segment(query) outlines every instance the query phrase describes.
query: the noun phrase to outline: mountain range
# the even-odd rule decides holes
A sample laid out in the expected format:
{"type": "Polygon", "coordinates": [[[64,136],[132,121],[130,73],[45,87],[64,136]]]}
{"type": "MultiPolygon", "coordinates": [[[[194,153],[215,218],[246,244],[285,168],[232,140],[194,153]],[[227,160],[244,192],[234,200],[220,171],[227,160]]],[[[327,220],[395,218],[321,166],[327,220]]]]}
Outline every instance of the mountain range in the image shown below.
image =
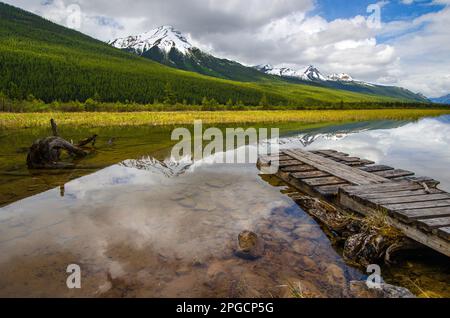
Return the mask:
{"type": "Polygon", "coordinates": [[[283,68],[275,68],[269,64],[265,64],[253,67],[264,73],[279,76],[281,77],[294,78],[306,81],[343,81],[353,81],[350,75],[342,73],[343,74],[333,74],[327,77],[324,76],[317,68],[312,65],[306,67],[300,70],[296,70],[289,68],[281,67],[283,68]]]}
{"type": "Polygon", "coordinates": [[[120,38],[107,42],[112,46],[138,55],[169,66],[188,71],[191,71],[205,75],[227,79],[248,82],[259,81],[265,79],[271,79],[258,71],[231,60],[216,58],[210,54],[206,53],[192,45],[185,36],[171,26],[162,26],[151,31],[138,35],[120,38]]]}
{"type": "Polygon", "coordinates": [[[201,104],[206,100],[238,107],[268,105],[281,108],[336,108],[348,103],[352,107],[388,107],[401,106],[405,103],[426,102],[415,94],[399,88],[383,88],[375,87],[377,91],[367,90],[373,88],[342,80],[316,80],[312,71],[313,80],[272,75],[234,61],[217,58],[194,47],[181,33],[170,27],[162,27],[138,36],[127,37],[106,43],[42,18],[37,15],[0,2],[0,93],[13,100],[38,99],[50,103],[85,101],[89,99],[98,102],[111,103],[120,102],[130,106],[134,103],[165,105],[201,104]]]}
{"type": "Polygon", "coordinates": [[[172,26],[162,26],[148,32],[116,39],[108,42],[113,47],[124,50],[169,66],[210,76],[240,81],[254,81],[279,79],[290,82],[370,94],[409,99],[416,101],[427,101],[426,97],[398,87],[379,85],[354,80],[349,74],[343,73],[325,76],[315,66],[310,65],[298,70],[282,67],[274,67],[269,64],[260,65],[249,67],[232,60],[218,58],[197,48],[190,43],[186,36],[172,26]]]}
{"type": "Polygon", "coordinates": [[[450,94],[440,97],[436,98],[430,98],[430,101],[434,103],[443,104],[445,104],[450,105],[450,94]]]}

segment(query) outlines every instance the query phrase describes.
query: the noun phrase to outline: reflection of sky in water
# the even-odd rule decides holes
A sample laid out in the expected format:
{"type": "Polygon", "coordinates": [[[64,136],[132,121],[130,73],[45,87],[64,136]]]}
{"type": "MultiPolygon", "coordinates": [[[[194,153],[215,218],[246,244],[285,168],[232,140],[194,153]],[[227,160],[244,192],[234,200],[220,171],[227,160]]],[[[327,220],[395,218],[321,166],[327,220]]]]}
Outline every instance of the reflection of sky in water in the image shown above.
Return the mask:
{"type": "MultiPolygon", "coordinates": [[[[322,135],[313,142],[307,149],[333,149],[374,161],[378,164],[386,164],[401,169],[411,170],[419,176],[428,176],[440,181],[442,189],[450,191],[450,116],[444,116],[440,118],[429,118],[406,124],[400,127],[389,129],[367,130],[355,133],[349,132],[337,134],[322,135]]],[[[282,147],[302,147],[301,143],[295,141],[291,136],[282,147]]]]}
{"type": "MultiPolygon", "coordinates": [[[[68,251],[74,254],[75,260],[89,263],[118,275],[125,271],[124,266],[129,260],[141,257],[143,254],[126,253],[113,260],[108,256],[117,244],[125,244],[125,250],[140,249],[178,262],[211,257],[220,257],[227,253],[228,243],[234,241],[241,230],[253,230],[268,220],[274,210],[282,210],[285,216],[294,218],[287,222],[288,226],[299,217],[302,223],[315,224],[290,198],[280,193],[280,189],[272,186],[261,180],[254,164],[238,165],[217,165],[209,158],[189,166],[170,167],[174,172],[187,171],[183,174],[170,174],[152,161],[128,161],[128,165],[142,164],[141,170],[121,165],[115,165],[92,174],[64,184],[64,190],[54,189],[20,201],[0,209],[0,264],[18,256],[21,261],[39,257],[45,257],[68,251]]],[[[330,128],[329,132],[321,130],[315,137],[313,131],[308,132],[308,140],[315,140],[307,149],[334,149],[396,167],[415,171],[419,175],[427,175],[443,182],[442,188],[450,191],[450,174],[448,167],[450,160],[450,116],[437,119],[426,119],[389,129],[380,128],[380,122],[351,128],[345,131],[330,128]]],[[[317,241],[319,252],[330,258],[312,256],[316,265],[340,262],[339,258],[327,239],[323,237],[317,241]]],[[[282,139],[283,147],[302,147],[299,136],[292,135],[282,139]]],[[[278,219],[279,224],[283,224],[284,219],[278,219]]],[[[281,232],[277,232],[280,237],[286,236],[281,232]]],[[[301,243],[309,243],[304,238],[301,243]]]]}
{"type": "Polygon", "coordinates": [[[301,214],[301,211],[289,198],[281,195],[278,189],[267,184],[259,178],[254,165],[241,166],[233,165],[198,165],[186,174],[176,177],[168,178],[162,174],[115,165],[85,177],[74,180],[64,186],[64,197],[60,197],[60,189],[54,189],[20,201],[0,209],[0,260],[13,254],[23,252],[21,248],[67,244],[77,250],[83,242],[89,242],[84,252],[88,257],[101,256],[110,243],[124,240],[139,246],[151,244],[155,250],[168,252],[179,257],[193,257],[192,253],[194,249],[197,257],[219,254],[231,238],[242,230],[253,229],[257,222],[269,216],[274,208],[290,208],[301,214]]]}

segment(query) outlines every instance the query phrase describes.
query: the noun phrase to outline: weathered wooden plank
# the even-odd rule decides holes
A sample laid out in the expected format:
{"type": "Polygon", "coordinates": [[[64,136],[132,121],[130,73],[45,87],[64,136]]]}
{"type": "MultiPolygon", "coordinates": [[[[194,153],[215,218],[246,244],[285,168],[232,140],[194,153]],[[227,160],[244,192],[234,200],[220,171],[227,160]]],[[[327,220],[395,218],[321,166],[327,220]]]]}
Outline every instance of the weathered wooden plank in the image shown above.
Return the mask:
{"type": "Polygon", "coordinates": [[[370,160],[364,159],[360,159],[356,157],[349,157],[349,155],[345,153],[339,152],[329,153],[327,152],[323,153],[323,151],[318,151],[316,152],[312,152],[314,153],[325,156],[325,157],[338,162],[351,166],[362,166],[367,165],[374,164],[374,162],[370,160]]]}
{"type": "MultiPolygon", "coordinates": [[[[436,235],[431,235],[418,228],[413,224],[405,223],[399,220],[394,217],[388,216],[388,222],[393,226],[397,228],[410,238],[427,246],[436,250],[445,255],[450,256],[450,247],[448,241],[436,235]]],[[[343,192],[339,192],[339,201],[341,205],[353,211],[360,213],[364,215],[372,215],[376,213],[379,213],[377,208],[372,208],[357,201],[343,192]]],[[[402,210],[397,212],[403,212],[402,210]]]]}
{"type": "Polygon", "coordinates": [[[347,155],[334,155],[330,156],[326,156],[324,157],[332,160],[335,161],[348,163],[353,162],[359,162],[361,159],[357,157],[350,157],[347,155]]]}
{"type": "Polygon", "coordinates": [[[316,153],[320,155],[324,155],[328,157],[329,157],[329,159],[345,162],[357,162],[361,161],[361,159],[357,157],[350,157],[348,154],[340,152],[322,151],[318,151],[314,153],[316,153]]]}
{"type": "Polygon", "coordinates": [[[440,181],[438,181],[429,177],[425,177],[406,177],[403,179],[421,184],[421,183],[425,183],[428,187],[433,188],[437,187],[440,183],[440,181]]]}
{"type": "Polygon", "coordinates": [[[375,163],[376,162],[366,159],[362,159],[358,162],[356,163],[361,163],[363,165],[371,165],[375,163]]]}
{"type": "Polygon", "coordinates": [[[425,188],[417,183],[409,182],[392,182],[390,183],[374,184],[354,186],[346,186],[343,190],[353,195],[370,194],[380,192],[394,192],[410,190],[422,190],[425,188]]]}
{"type": "Polygon", "coordinates": [[[270,155],[266,155],[260,156],[260,159],[266,161],[281,161],[292,160],[292,158],[287,155],[279,154],[275,154],[270,155]]]}
{"type": "Polygon", "coordinates": [[[450,207],[437,207],[439,208],[416,209],[407,210],[393,211],[393,215],[397,218],[405,222],[410,223],[418,219],[426,219],[442,217],[450,216],[450,207]]]}
{"type": "Polygon", "coordinates": [[[438,233],[439,237],[440,237],[448,241],[450,241],[450,227],[443,227],[438,229],[438,233]]]}
{"type": "Polygon", "coordinates": [[[301,181],[308,185],[313,187],[316,186],[334,185],[339,184],[344,184],[348,182],[344,180],[336,177],[321,177],[323,178],[306,179],[301,181]]]}
{"type": "Polygon", "coordinates": [[[401,210],[420,209],[450,206],[450,200],[440,200],[438,201],[416,202],[412,203],[390,204],[383,205],[383,209],[384,208],[388,210],[401,210]]]}
{"type": "MultiPolygon", "coordinates": [[[[285,155],[279,155],[278,158],[279,161],[284,161],[291,160],[293,159],[289,156],[285,155]]],[[[276,159],[277,158],[273,159],[276,160],[276,159]]]]}
{"type": "Polygon", "coordinates": [[[418,228],[414,225],[405,224],[395,220],[392,220],[392,225],[397,228],[410,238],[427,246],[445,255],[450,257],[450,247],[449,240],[437,235],[435,235],[432,233],[428,233],[418,228]]]}
{"type": "MultiPolygon", "coordinates": [[[[403,220],[396,219],[395,217],[388,216],[387,221],[393,226],[401,231],[407,236],[445,255],[450,256],[450,248],[448,240],[442,237],[449,234],[443,233],[439,236],[428,233],[420,229],[415,225],[402,222],[403,220]]],[[[375,213],[379,213],[376,208],[371,208],[355,200],[351,197],[345,194],[345,192],[340,192],[339,199],[341,205],[349,209],[364,215],[372,215],[375,213]]],[[[395,213],[400,212],[405,212],[403,211],[395,211],[395,213]]],[[[443,228],[439,228],[439,230],[443,228]]]]}
{"type": "Polygon", "coordinates": [[[372,161],[363,159],[363,160],[352,162],[342,162],[342,163],[352,167],[356,167],[356,168],[367,165],[374,164],[374,162],[372,161]]]}
{"type": "Polygon", "coordinates": [[[429,189],[428,192],[425,190],[410,190],[391,192],[387,192],[369,193],[361,194],[360,196],[365,199],[375,199],[402,197],[413,196],[418,195],[433,194],[444,193],[444,192],[438,189],[429,189]]]}
{"type": "Polygon", "coordinates": [[[325,155],[330,156],[338,154],[345,155],[344,153],[339,152],[335,150],[316,150],[318,151],[313,151],[313,153],[321,154],[325,155]]]}
{"type": "Polygon", "coordinates": [[[370,166],[362,167],[358,168],[360,169],[367,172],[377,172],[381,171],[394,170],[394,168],[389,166],[383,165],[373,165],[375,166],[370,166]]]}
{"type": "Polygon", "coordinates": [[[318,170],[314,171],[302,172],[292,173],[292,177],[296,178],[297,179],[307,179],[323,177],[330,177],[331,175],[325,172],[324,172],[318,170]]]}
{"type": "Polygon", "coordinates": [[[308,165],[302,164],[299,165],[291,166],[281,168],[282,171],[285,172],[299,172],[312,171],[317,170],[317,169],[308,165]]]}
{"type": "Polygon", "coordinates": [[[334,196],[341,192],[340,201],[343,205],[368,215],[380,210],[386,210],[389,214],[390,222],[410,237],[445,254],[450,256],[449,242],[450,224],[450,194],[444,192],[435,188],[429,184],[437,184],[437,181],[427,178],[416,178],[412,172],[381,165],[360,167],[373,162],[334,151],[321,151],[316,154],[299,149],[295,151],[289,150],[281,152],[281,156],[271,164],[280,164],[280,169],[277,175],[295,187],[304,191],[319,194],[325,197],[334,196]],[[401,179],[413,181],[392,181],[401,179]],[[429,188],[420,183],[425,182],[429,188]]]}
{"type": "Polygon", "coordinates": [[[347,162],[359,162],[361,159],[357,157],[353,157],[339,156],[334,157],[342,161],[347,162]]]}
{"type": "Polygon", "coordinates": [[[274,164],[279,164],[277,165],[281,168],[291,166],[295,166],[301,164],[298,160],[287,160],[289,161],[274,162],[274,164]]]}
{"type": "Polygon", "coordinates": [[[314,190],[320,194],[326,196],[337,196],[339,191],[339,188],[343,185],[341,184],[337,185],[318,186],[314,187],[314,190]]]}
{"type": "Polygon", "coordinates": [[[333,186],[323,186],[323,190],[321,186],[311,187],[305,183],[301,180],[293,178],[290,173],[282,172],[283,171],[278,171],[277,175],[279,178],[300,191],[308,194],[312,196],[317,195],[317,194],[323,197],[324,199],[332,196],[336,196],[338,189],[336,185],[334,189],[328,188],[333,186]]]}
{"type": "Polygon", "coordinates": [[[442,218],[425,219],[421,219],[417,221],[419,227],[424,229],[430,231],[437,228],[446,227],[450,226],[450,217],[440,217],[442,218]]]}
{"type": "Polygon", "coordinates": [[[408,196],[399,197],[381,198],[377,198],[367,199],[374,203],[383,205],[386,204],[413,203],[411,202],[422,202],[431,201],[446,200],[450,199],[450,195],[447,193],[441,193],[437,194],[428,194],[408,196]]]}
{"type": "Polygon", "coordinates": [[[354,184],[367,184],[376,183],[389,182],[389,180],[364,171],[358,169],[354,169],[343,164],[335,162],[333,160],[325,158],[315,154],[301,150],[294,151],[288,150],[283,151],[288,155],[314,167],[315,167],[319,170],[323,171],[354,184]]]}
{"type": "Polygon", "coordinates": [[[400,177],[411,176],[415,174],[414,172],[404,170],[400,169],[393,169],[395,170],[390,170],[374,172],[374,174],[381,176],[385,178],[396,178],[400,177]]]}

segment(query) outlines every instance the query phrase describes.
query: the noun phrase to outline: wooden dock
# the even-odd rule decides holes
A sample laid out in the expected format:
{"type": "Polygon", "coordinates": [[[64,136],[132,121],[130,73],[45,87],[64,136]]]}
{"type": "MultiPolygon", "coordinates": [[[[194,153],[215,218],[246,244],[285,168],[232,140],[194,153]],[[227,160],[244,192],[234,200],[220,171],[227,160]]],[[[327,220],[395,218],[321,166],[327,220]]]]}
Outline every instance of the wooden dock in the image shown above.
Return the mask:
{"type": "Polygon", "coordinates": [[[386,213],[388,221],[391,225],[402,231],[404,235],[450,257],[450,194],[437,188],[439,182],[427,177],[415,177],[413,172],[382,165],[375,165],[374,162],[332,150],[307,151],[300,149],[281,150],[279,156],[268,156],[259,158],[258,166],[263,167],[277,164],[279,168],[276,174],[282,180],[301,191],[313,195],[318,196],[336,205],[364,215],[382,212],[386,213]]]}

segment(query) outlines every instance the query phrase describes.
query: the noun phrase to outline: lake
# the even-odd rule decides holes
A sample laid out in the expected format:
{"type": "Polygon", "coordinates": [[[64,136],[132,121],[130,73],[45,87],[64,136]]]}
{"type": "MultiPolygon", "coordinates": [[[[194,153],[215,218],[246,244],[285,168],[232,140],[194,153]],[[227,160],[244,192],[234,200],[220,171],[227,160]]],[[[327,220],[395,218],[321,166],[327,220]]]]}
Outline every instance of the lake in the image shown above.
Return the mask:
{"type": "MultiPolygon", "coordinates": [[[[61,127],[60,133],[68,139],[78,140],[95,133],[100,136],[93,154],[81,162],[84,168],[71,171],[28,171],[25,165],[26,149],[36,139],[49,134],[48,129],[31,129],[3,131],[0,137],[1,152],[0,173],[0,297],[47,297],[51,296],[68,297],[289,297],[294,295],[308,297],[349,297],[349,281],[366,279],[364,270],[345,263],[338,248],[334,246],[318,223],[293,202],[286,194],[291,189],[273,177],[261,176],[254,164],[214,164],[207,159],[190,164],[169,162],[170,150],[174,143],[170,138],[171,127],[137,127],[78,129],[61,127]],[[252,262],[236,257],[233,252],[238,234],[245,230],[254,231],[265,241],[264,256],[252,262]],[[70,290],[66,286],[68,264],[77,264],[81,267],[82,289],[70,290]]],[[[436,118],[425,118],[415,122],[389,121],[310,125],[281,124],[281,148],[333,149],[434,178],[442,182],[439,188],[450,191],[450,115],[436,118]]],[[[450,296],[450,265],[448,259],[429,250],[400,261],[396,266],[383,267],[383,277],[387,282],[408,287],[419,296],[450,296]]]]}

